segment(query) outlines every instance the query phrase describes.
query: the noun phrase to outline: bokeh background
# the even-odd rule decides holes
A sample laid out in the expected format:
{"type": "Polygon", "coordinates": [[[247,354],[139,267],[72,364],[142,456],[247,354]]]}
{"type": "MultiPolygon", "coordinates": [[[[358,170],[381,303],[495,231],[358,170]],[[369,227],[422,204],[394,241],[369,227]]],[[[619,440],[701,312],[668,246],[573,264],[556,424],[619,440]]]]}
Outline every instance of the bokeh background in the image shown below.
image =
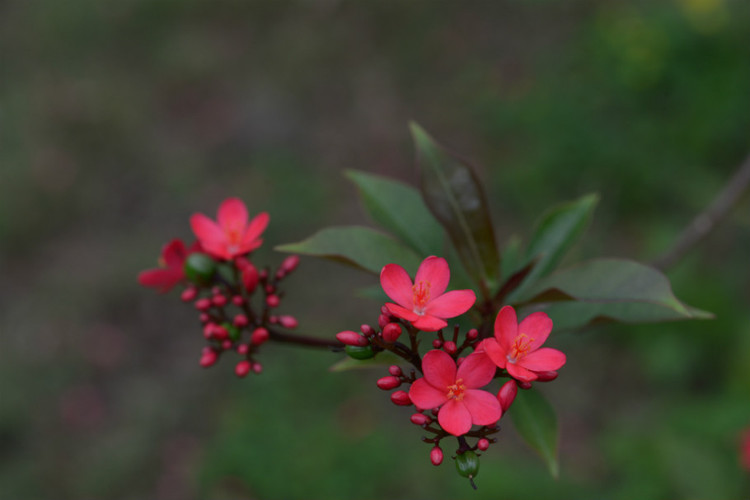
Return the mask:
{"type": "MultiPolygon", "coordinates": [[[[328,373],[338,355],[271,346],[263,352],[264,374],[237,381],[230,362],[203,371],[197,364],[203,340],[194,314],[173,295],[166,298],[136,285],[137,271],[155,266],[161,245],[172,237],[191,238],[187,218],[196,211],[213,214],[221,199],[240,195],[254,212],[268,210],[273,218],[257,260],[277,265],[283,257],[272,246],[300,240],[327,224],[369,223],[342,171],[353,168],[416,182],[407,122],[412,119],[476,164],[488,191],[501,244],[514,234],[528,237],[535,220],[546,207],[594,191],[602,198],[590,231],[568,260],[607,255],[650,261],[669,249],[684,226],[714,198],[750,149],[750,4],[745,0],[671,0],[341,1],[65,0],[0,2],[0,497],[4,499],[486,499],[747,499],[750,483],[738,460],[738,436],[750,423],[750,206],[747,196],[711,237],[668,271],[678,298],[716,314],[716,320],[642,326],[605,326],[553,336],[552,344],[568,352],[568,366],[545,391],[558,410],[561,429],[561,478],[556,482],[506,423],[500,441],[484,456],[476,493],[446,464],[432,467],[419,429],[373,385],[381,372],[328,373]]],[[[302,331],[323,337],[376,319],[378,305],[355,297],[355,288],[377,283],[371,276],[306,258],[290,280],[283,312],[298,316],[302,331]]]]}

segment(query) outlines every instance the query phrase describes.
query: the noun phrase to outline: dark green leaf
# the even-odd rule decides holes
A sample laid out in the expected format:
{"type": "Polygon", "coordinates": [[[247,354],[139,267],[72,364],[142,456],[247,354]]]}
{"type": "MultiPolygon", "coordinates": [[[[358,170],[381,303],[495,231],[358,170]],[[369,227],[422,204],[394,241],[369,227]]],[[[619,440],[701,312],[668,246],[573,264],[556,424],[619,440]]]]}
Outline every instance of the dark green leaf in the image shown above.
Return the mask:
{"type": "Polygon", "coordinates": [[[417,190],[401,182],[384,177],[352,170],[346,172],[347,177],[353,181],[359,190],[360,196],[366,210],[375,222],[396,236],[416,251],[420,256],[441,255],[443,248],[443,232],[442,228],[426,207],[422,198],[417,190]]]}
{"type": "Polygon", "coordinates": [[[502,251],[501,274],[502,282],[509,278],[524,266],[524,262],[522,248],[523,243],[521,238],[517,235],[512,235],[507,242],[502,251]]]}
{"type": "Polygon", "coordinates": [[[498,279],[500,260],[486,198],[480,183],[472,169],[463,161],[456,158],[439,145],[416,123],[411,123],[410,127],[416,147],[417,163],[421,173],[420,177],[421,191],[427,206],[448,234],[470,276],[479,284],[494,285],[498,279]]]}
{"type": "Polygon", "coordinates": [[[383,266],[390,263],[396,263],[407,269],[417,269],[422,260],[412,250],[385,234],[367,227],[357,226],[342,226],[325,228],[304,241],[277,246],[276,250],[320,257],[352,265],[375,274],[379,274],[383,266]]]}
{"type": "Polygon", "coordinates": [[[537,390],[519,390],[514,402],[509,410],[511,414],[514,425],[521,436],[531,447],[537,451],[546,463],[551,475],[556,479],[559,475],[559,465],[557,461],[559,433],[555,411],[546,399],[537,390]]]}

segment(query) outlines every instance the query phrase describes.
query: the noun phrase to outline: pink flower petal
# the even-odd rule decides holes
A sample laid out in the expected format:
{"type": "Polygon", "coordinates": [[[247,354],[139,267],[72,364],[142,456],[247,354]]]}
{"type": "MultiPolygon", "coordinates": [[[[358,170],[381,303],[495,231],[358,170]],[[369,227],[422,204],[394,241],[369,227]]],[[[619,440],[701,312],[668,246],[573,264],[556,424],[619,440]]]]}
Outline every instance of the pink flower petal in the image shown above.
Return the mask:
{"type": "Polygon", "coordinates": [[[386,295],[401,306],[409,310],[413,310],[413,292],[412,288],[413,284],[407,272],[400,266],[396,264],[388,264],[382,268],[380,276],[381,285],[386,295]]]}
{"type": "Polygon", "coordinates": [[[181,281],[184,276],[181,269],[177,270],[173,269],[155,269],[143,271],[138,275],[138,282],[143,286],[145,286],[158,289],[161,293],[165,293],[181,281]]]}
{"type": "Polygon", "coordinates": [[[452,318],[460,315],[469,310],[476,301],[476,297],[474,292],[470,290],[454,290],[446,293],[429,302],[425,309],[425,313],[442,318],[452,318]]]}
{"type": "Polygon", "coordinates": [[[447,326],[447,322],[437,317],[425,314],[424,316],[420,316],[414,321],[412,323],[414,327],[422,331],[429,332],[437,331],[447,326]]]}
{"type": "Polygon", "coordinates": [[[473,389],[485,386],[493,379],[496,372],[497,366],[487,354],[483,352],[474,352],[464,359],[464,360],[458,368],[456,379],[462,379],[465,386],[470,389],[473,389]]]}
{"type": "Polygon", "coordinates": [[[226,249],[227,240],[226,236],[219,226],[212,220],[202,214],[194,214],[190,219],[190,224],[193,231],[196,236],[200,241],[201,245],[206,252],[220,258],[230,258],[226,249]]]}
{"type": "Polygon", "coordinates": [[[472,423],[472,418],[470,412],[463,403],[451,398],[441,408],[438,414],[438,421],[442,428],[451,434],[457,436],[463,435],[471,429],[472,423]]]}
{"type": "Polygon", "coordinates": [[[522,381],[529,382],[535,380],[537,377],[537,375],[531,371],[516,364],[512,363],[506,363],[506,369],[511,376],[517,380],[522,381]]]}
{"type": "Polygon", "coordinates": [[[256,249],[261,245],[262,241],[257,238],[265,231],[270,221],[270,217],[267,212],[262,212],[253,218],[250,222],[242,237],[241,244],[242,247],[250,247],[249,251],[256,249]]]}
{"type": "Polygon", "coordinates": [[[416,284],[421,281],[430,283],[430,296],[435,299],[444,293],[448,285],[450,278],[450,271],[446,259],[434,256],[429,256],[421,263],[416,275],[414,283],[416,284]]]}
{"type": "Polygon", "coordinates": [[[445,403],[448,399],[447,395],[447,391],[440,391],[428,383],[424,378],[420,378],[413,383],[409,391],[409,397],[416,407],[423,410],[427,410],[439,407],[445,403]]]}
{"type": "Polygon", "coordinates": [[[560,351],[552,348],[542,348],[530,353],[519,360],[517,364],[529,370],[536,371],[550,371],[557,370],[565,364],[566,360],[566,355],[560,351]]]}
{"type": "Polygon", "coordinates": [[[500,311],[497,316],[494,327],[494,335],[504,352],[508,352],[513,341],[518,333],[518,325],[516,311],[510,306],[504,306],[500,311]]]}
{"type": "Polygon", "coordinates": [[[234,232],[239,234],[244,231],[248,220],[248,213],[245,205],[239,198],[230,198],[223,201],[220,206],[217,213],[217,221],[220,228],[226,233],[234,232]]]}
{"type": "Polygon", "coordinates": [[[523,320],[522,320],[518,327],[518,332],[521,334],[525,334],[535,340],[529,344],[529,350],[533,351],[539,348],[547,339],[553,327],[553,323],[546,313],[542,312],[534,312],[523,320]]]}
{"type": "Polygon", "coordinates": [[[507,351],[502,349],[496,339],[491,338],[489,339],[485,339],[480,345],[480,347],[498,368],[505,368],[507,361],[507,351]]]}
{"type": "Polygon", "coordinates": [[[168,267],[182,266],[187,256],[187,251],[183,242],[179,239],[173,239],[163,247],[161,255],[168,267]]]}
{"type": "Polygon", "coordinates": [[[471,389],[467,389],[464,394],[463,403],[471,415],[472,423],[478,425],[490,425],[495,423],[502,417],[502,410],[499,400],[492,394],[483,390],[471,389]]]}
{"type": "Polygon", "coordinates": [[[422,362],[422,369],[425,380],[439,390],[444,388],[447,395],[447,386],[455,384],[456,378],[456,363],[450,355],[440,350],[430,350],[424,356],[422,362]]]}
{"type": "Polygon", "coordinates": [[[404,319],[408,321],[416,321],[420,316],[413,312],[413,311],[392,303],[386,303],[385,305],[391,314],[399,318],[404,319]]]}

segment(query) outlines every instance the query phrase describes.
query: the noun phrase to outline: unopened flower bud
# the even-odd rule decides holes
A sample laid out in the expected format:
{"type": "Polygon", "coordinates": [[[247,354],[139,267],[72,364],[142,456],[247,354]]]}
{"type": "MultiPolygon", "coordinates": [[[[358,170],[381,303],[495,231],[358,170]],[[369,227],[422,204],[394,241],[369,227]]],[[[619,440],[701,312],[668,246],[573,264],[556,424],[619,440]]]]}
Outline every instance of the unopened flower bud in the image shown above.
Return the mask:
{"type": "Polygon", "coordinates": [[[299,263],[300,259],[298,255],[291,255],[286,257],[279,268],[286,274],[290,273],[296,269],[299,263]]]}
{"type": "Polygon", "coordinates": [[[262,327],[259,327],[252,332],[251,337],[251,343],[254,345],[260,345],[264,343],[269,339],[270,335],[267,329],[262,327]]]}
{"type": "Polygon", "coordinates": [[[532,387],[532,383],[529,381],[518,381],[517,383],[519,388],[526,390],[531,389],[532,387]]]}
{"type": "Polygon", "coordinates": [[[215,325],[213,329],[212,336],[217,339],[219,340],[223,340],[228,338],[229,337],[229,333],[227,329],[223,326],[221,325],[215,325]]]}
{"type": "Polygon", "coordinates": [[[515,380],[511,380],[502,385],[497,395],[503,413],[507,412],[507,411],[513,402],[517,394],[518,388],[515,380]]]}
{"type": "Polygon", "coordinates": [[[477,448],[482,451],[486,451],[489,447],[490,443],[488,439],[484,438],[481,438],[477,443],[477,448]]]}
{"type": "Polygon", "coordinates": [[[361,346],[361,347],[369,345],[369,343],[367,339],[361,335],[355,332],[351,331],[343,331],[336,334],[336,339],[345,344],[351,346],[361,346]]]}
{"type": "Polygon", "coordinates": [[[222,325],[227,331],[228,337],[233,341],[237,341],[241,334],[240,330],[232,324],[227,322],[222,323],[222,325]]]}
{"type": "Polygon", "coordinates": [[[418,425],[424,425],[428,424],[433,420],[427,416],[421,413],[414,413],[410,418],[410,420],[413,424],[418,425]]]}
{"type": "Polygon", "coordinates": [[[246,315],[242,314],[239,314],[234,317],[233,322],[234,325],[239,328],[243,328],[249,324],[249,321],[246,315]]]}
{"type": "Polygon", "coordinates": [[[200,313],[199,318],[199,319],[201,323],[205,323],[209,321],[211,318],[209,314],[207,313],[200,313]]]}
{"type": "Polygon", "coordinates": [[[363,346],[347,345],[345,347],[345,352],[351,357],[355,359],[362,360],[369,359],[375,356],[375,353],[370,345],[363,346]]]}
{"type": "Polygon", "coordinates": [[[271,294],[266,297],[266,304],[270,307],[274,308],[279,306],[280,302],[280,298],[276,295],[275,294],[271,294]]]}
{"type": "Polygon", "coordinates": [[[212,303],[216,306],[218,307],[222,307],[226,305],[227,304],[227,300],[226,296],[222,295],[214,295],[212,299],[212,303]]]}
{"type": "Polygon", "coordinates": [[[434,339],[432,342],[432,344],[433,348],[438,349],[439,349],[442,347],[443,343],[444,342],[439,339],[434,339]]]}
{"type": "Polygon", "coordinates": [[[263,369],[262,365],[258,362],[254,362],[252,366],[252,370],[255,374],[259,374],[261,373],[263,369]]]}
{"type": "Polygon", "coordinates": [[[188,280],[199,286],[204,286],[210,283],[216,268],[216,264],[214,260],[206,254],[196,252],[187,256],[183,266],[183,270],[188,280]]]}
{"type": "Polygon", "coordinates": [[[258,271],[253,265],[248,262],[247,266],[243,267],[241,276],[243,285],[246,290],[251,294],[255,289],[260,279],[258,271]]]}
{"type": "Polygon", "coordinates": [[[455,342],[451,341],[446,341],[443,345],[443,349],[446,353],[451,354],[451,355],[455,353],[457,349],[455,342]]]}
{"type": "Polygon", "coordinates": [[[430,458],[431,462],[434,466],[438,466],[442,463],[443,459],[443,453],[440,447],[439,446],[435,446],[430,452],[430,458]]]}
{"type": "Polygon", "coordinates": [[[209,347],[205,347],[202,352],[200,360],[200,364],[203,368],[207,368],[213,365],[217,361],[218,357],[217,352],[213,349],[209,347]]]}
{"type": "Polygon", "coordinates": [[[238,377],[245,377],[250,371],[253,365],[247,360],[243,360],[238,363],[235,368],[235,372],[238,377]]]}
{"type": "Polygon", "coordinates": [[[547,382],[555,380],[558,376],[558,372],[556,371],[543,371],[539,372],[534,372],[538,375],[536,380],[540,382],[547,382]]]}
{"type": "Polygon", "coordinates": [[[467,332],[466,336],[468,340],[472,341],[478,338],[478,330],[476,329],[471,329],[467,332]]]}
{"type": "Polygon", "coordinates": [[[213,323],[209,322],[203,328],[203,333],[205,338],[208,339],[212,337],[214,333],[214,328],[217,326],[213,323]]]}
{"type": "Polygon", "coordinates": [[[391,401],[395,404],[401,406],[408,406],[412,404],[410,399],[408,393],[402,390],[400,390],[391,394],[391,401]]]}
{"type": "Polygon", "coordinates": [[[298,320],[294,316],[288,315],[281,315],[278,319],[279,324],[283,327],[289,329],[295,329],[298,325],[298,320]]]}
{"type": "Polygon", "coordinates": [[[459,474],[464,477],[472,479],[477,476],[479,468],[479,459],[473,451],[466,451],[456,456],[456,467],[459,474]]]}
{"type": "Polygon", "coordinates": [[[361,324],[360,330],[362,334],[368,337],[375,335],[375,329],[369,325],[365,324],[361,324]]]}
{"type": "Polygon", "coordinates": [[[236,350],[238,354],[242,355],[246,355],[249,351],[249,345],[245,344],[241,344],[237,346],[236,350]]]}
{"type": "Polygon", "coordinates": [[[181,293],[181,300],[185,302],[189,302],[195,299],[197,295],[198,291],[195,287],[191,286],[187,288],[181,293]]]}
{"type": "Polygon", "coordinates": [[[251,265],[249,261],[246,257],[242,256],[237,256],[234,261],[237,268],[242,271],[250,265],[251,265]]]}
{"type": "Polygon", "coordinates": [[[378,388],[385,390],[390,390],[395,388],[401,385],[401,382],[399,378],[395,376],[389,376],[378,379],[377,384],[378,388]]]}
{"type": "Polygon", "coordinates": [[[199,310],[200,311],[205,311],[209,309],[212,305],[212,303],[210,299],[206,298],[203,298],[196,300],[194,304],[195,308],[199,310]]]}
{"type": "Polygon", "coordinates": [[[383,339],[387,342],[394,342],[398,339],[402,332],[401,324],[396,323],[388,323],[382,330],[383,339]]]}
{"type": "Polygon", "coordinates": [[[381,329],[383,329],[386,325],[390,323],[390,317],[382,314],[378,317],[378,324],[381,329]]]}
{"type": "Polygon", "coordinates": [[[242,306],[245,302],[245,298],[239,295],[233,295],[231,299],[232,303],[237,306],[242,306]]]}
{"type": "Polygon", "coordinates": [[[397,376],[397,377],[402,375],[402,371],[400,367],[396,365],[391,365],[388,370],[389,374],[393,376],[397,376]]]}
{"type": "Polygon", "coordinates": [[[227,339],[228,340],[224,340],[221,345],[223,350],[227,350],[231,349],[233,344],[232,341],[227,339]]]}

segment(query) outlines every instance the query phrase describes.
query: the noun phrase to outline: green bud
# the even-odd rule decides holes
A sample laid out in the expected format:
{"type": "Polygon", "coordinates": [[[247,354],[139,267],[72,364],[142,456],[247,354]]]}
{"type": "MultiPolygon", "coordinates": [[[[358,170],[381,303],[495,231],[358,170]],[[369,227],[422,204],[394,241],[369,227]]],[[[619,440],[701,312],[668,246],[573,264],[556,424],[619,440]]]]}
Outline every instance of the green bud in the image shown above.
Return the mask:
{"type": "Polygon", "coordinates": [[[371,345],[363,346],[359,346],[345,345],[345,352],[351,357],[355,359],[362,360],[373,358],[375,354],[372,349],[371,345]]]}
{"type": "Polygon", "coordinates": [[[221,325],[227,330],[229,338],[233,341],[235,341],[239,340],[241,333],[241,332],[237,327],[230,323],[226,322],[225,322],[221,325]]]}
{"type": "Polygon", "coordinates": [[[457,470],[460,475],[471,479],[477,476],[479,468],[479,457],[472,451],[467,451],[458,455],[455,460],[457,470]]]}
{"type": "Polygon", "coordinates": [[[216,268],[216,264],[214,260],[207,255],[200,253],[192,253],[186,258],[183,269],[187,278],[193,283],[200,286],[206,285],[210,283],[216,268]]]}

